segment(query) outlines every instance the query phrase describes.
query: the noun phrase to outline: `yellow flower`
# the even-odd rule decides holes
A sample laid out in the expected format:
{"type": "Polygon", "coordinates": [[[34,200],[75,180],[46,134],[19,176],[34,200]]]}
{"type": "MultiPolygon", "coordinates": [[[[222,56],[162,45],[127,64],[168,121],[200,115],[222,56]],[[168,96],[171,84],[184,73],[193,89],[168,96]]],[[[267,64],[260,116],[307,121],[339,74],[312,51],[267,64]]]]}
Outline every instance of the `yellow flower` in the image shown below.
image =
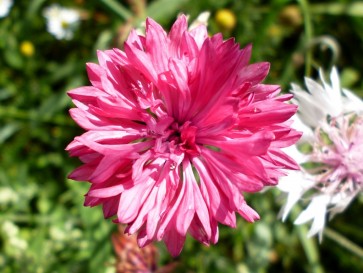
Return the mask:
{"type": "Polygon", "coordinates": [[[218,10],[215,16],[216,22],[222,27],[228,30],[230,30],[234,28],[236,24],[236,17],[234,13],[231,10],[227,9],[220,9],[222,10],[218,10]]]}
{"type": "Polygon", "coordinates": [[[28,57],[31,57],[34,53],[35,49],[33,43],[29,41],[23,41],[20,45],[20,52],[24,55],[28,57]]]}

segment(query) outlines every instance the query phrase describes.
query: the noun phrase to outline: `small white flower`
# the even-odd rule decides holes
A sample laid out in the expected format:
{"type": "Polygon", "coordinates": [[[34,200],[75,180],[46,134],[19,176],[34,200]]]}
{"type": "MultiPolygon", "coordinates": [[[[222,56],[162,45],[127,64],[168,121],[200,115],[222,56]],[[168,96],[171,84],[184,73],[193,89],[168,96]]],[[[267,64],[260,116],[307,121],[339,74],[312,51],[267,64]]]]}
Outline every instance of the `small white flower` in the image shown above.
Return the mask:
{"type": "Polygon", "coordinates": [[[280,213],[281,219],[285,220],[294,205],[301,200],[308,201],[308,205],[296,219],[295,224],[302,224],[312,220],[312,224],[308,236],[318,234],[321,241],[327,215],[331,217],[345,210],[350,203],[363,189],[363,168],[361,164],[363,157],[361,151],[363,147],[363,103],[361,99],[348,90],[341,88],[337,70],[333,67],[330,77],[331,85],[325,81],[322,71],[320,71],[321,84],[309,78],[305,78],[305,82],[308,92],[293,83],[291,92],[295,95],[294,103],[298,104],[299,108],[298,114],[294,119],[294,128],[303,131],[303,136],[297,146],[284,150],[301,165],[301,171],[290,171],[287,176],[280,180],[278,188],[287,195],[287,200],[280,213]],[[309,152],[301,153],[297,147],[310,147],[309,152]],[[303,167],[303,163],[309,163],[311,167],[303,167]]]}
{"type": "Polygon", "coordinates": [[[11,246],[19,251],[23,251],[27,249],[28,248],[28,244],[26,240],[19,238],[21,237],[14,237],[9,240],[9,243],[11,246]]]}
{"type": "Polygon", "coordinates": [[[22,239],[20,235],[20,231],[19,227],[12,222],[6,220],[2,225],[1,230],[2,228],[2,235],[3,233],[6,240],[6,243],[10,246],[13,252],[18,255],[24,251],[28,247],[28,243],[23,239],[22,239]]]}
{"type": "Polygon", "coordinates": [[[43,14],[47,21],[47,31],[60,40],[63,39],[68,40],[73,39],[74,31],[78,26],[80,19],[80,14],[77,10],[68,8],[63,8],[57,4],[53,4],[45,9],[43,14]]]}
{"type": "Polygon", "coordinates": [[[12,222],[7,220],[3,222],[2,227],[2,232],[8,236],[9,238],[17,236],[19,232],[19,227],[12,222]]]}
{"type": "Polygon", "coordinates": [[[0,0],[0,18],[6,17],[8,14],[13,4],[13,1],[11,0],[0,0]]]}
{"type": "Polygon", "coordinates": [[[15,203],[18,201],[19,197],[17,193],[12,189],[9,187],[0,187],[0,205],[6,205],[10,204],[15,203]]]}

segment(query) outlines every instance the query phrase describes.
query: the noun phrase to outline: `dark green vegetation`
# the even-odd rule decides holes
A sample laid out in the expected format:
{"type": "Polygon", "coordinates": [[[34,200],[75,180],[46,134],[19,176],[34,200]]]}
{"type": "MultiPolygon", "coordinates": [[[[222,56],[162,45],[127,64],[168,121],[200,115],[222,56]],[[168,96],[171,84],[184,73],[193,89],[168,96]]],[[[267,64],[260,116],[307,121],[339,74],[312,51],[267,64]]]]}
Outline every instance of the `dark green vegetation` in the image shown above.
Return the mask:
{"type": "MultiPolygon", "coordinates": [[[[161,0],[149,1],[146,10],[133,7],[128,3],[141,1],[92,0],[58,1],[33,0],[29,1],[16,1],[8,16],[0,19],[0,231],[0,272],[8,273],[13,272],[113,272],[114,257],[110,235],[117,228],[111,221],[103,219],[101,208],[83,208],[83,195],[87,192],[88,184],[67,180],[66,175],[80,163],[69,158],[63,148],[81,131],[69,117],[68,110],[72,105],[65,92],[72,88],[87,84],[85,62],[96,62],[96,50],[122,46],[122,41],[132,25],[137,24],[147,15],[162,23],[167,30],[179,12],[184,12],[194,19],[202,11],[210,10],[209,33],[223,32],[225,38],[234,36],[241,46],[253,43],[253,62],[268,60],[271,64],[271,72],[266,82],[281,84],[284,92],[288,92],[291,81],[302,84],[304,75],[317,77],[316,67],[321,66],[328,71],[333,63],[340,69],[343,86],[363,95],[363,4],[359,1],[341,0],[337,1],[239,0],[161,0]],[[44,8],[54,2],[82,10],[82,19],[73,39],[68,41],[56,39],[46,31],[45,18],[41,15],[44,8]],[[216,15],[222,9],[227,9],[235,15],[236,25],[231,26],[216,15]]],[[[363,258],[340,246],[335,240],[343,241],[333,232],[324,237],[320,245],[315,238],[307,240],[306,235],[308,226],[294,227],[292,216],[284,224],[276,218],[283,201],[276,190],[269,191],[246,197],[261,216],[261,220],[252,225],[239,218],[237,229],[220,227],[220,239],[218,245],[207,248],[189,238],[181,255],[177,259],[181,265],[180,272],[201,273],[221,272],[225,273],[302,272],[363,272],[363,258]]],[[[328,224],[331,229],[363,247],[362,197],[353,203],[344,214],[339,215],[328,224]]],[[[160,243],[160,263],[168,263],[171,259],[160,243]]]]}

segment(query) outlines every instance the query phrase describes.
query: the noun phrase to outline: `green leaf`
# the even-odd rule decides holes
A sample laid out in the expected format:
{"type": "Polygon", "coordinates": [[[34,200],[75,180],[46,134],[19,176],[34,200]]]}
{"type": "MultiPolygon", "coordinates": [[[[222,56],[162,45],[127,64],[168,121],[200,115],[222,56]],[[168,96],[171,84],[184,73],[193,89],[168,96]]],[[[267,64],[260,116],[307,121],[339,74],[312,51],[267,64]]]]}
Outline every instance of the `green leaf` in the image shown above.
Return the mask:
{"type": "Polygon", "coordinates": [[[13,96],[12,91],[11,93],[10,88],[3,88],[1,89],[0,90],[0,101],[3,100],[7,99],[13,96]]]}
{"type": "Polygon", "coordinates": [[[46,0],[32,0],[34,1],[29,1],[29,6],[27,12],[27,16],[31,17],[37,15],[38,11],[46,0]]]}
{"type": "Polygon", "coordinates": [[[132,16],[131,12],[122,5],[122,4],[115,0],[100,0],[100,2],[104,4],[106,6],[116,14],[122,19],[127,20],[131,18],[132,16]]]}
{"type": "Polygon", "coordinates": [[[6,61],[9,65],[10,66],[14,68],[19,69],[23,67],[23,60],[21,56],[17,51],[13,50],[9,49],[11,50],[7,50],[4,55],[6,61]]]}
{"type": "Polygon", "coordinates": [[[58,111],[65,108],[69,101],[68,97],[67,97],[65,92],[61,92],[57,94],[54,94],[45,100],[43,102],[41,106],[37,112],[37,115],[42,118],[48,118],[55,114],[58,111]]]}
{"type": "Polygon", "coordinates": [[[112,40],[114,37],[114,35],[112,31],[108,30],[103,30],[98,37],[97,41],[95,42],[94,51],[99,50],[105,50],[109,48],[109,45],[112,40]]]}
{"type": "Polygon", "coordinates": [[[174,16],[175,13],[178,12],[185,3],[189,2],[189,0],[158,0],[153,2],[148,6],[147,11],[147,15],[157,21],[161,21],[171,16],[174,16]]]}
{"type": "Polygon", "coordinates": [[[5,127],[0,128],[0,145],[2,144],[18,130],[19,130],[19,125],[16,123],[11,123],[4,126],[5,127]]]}

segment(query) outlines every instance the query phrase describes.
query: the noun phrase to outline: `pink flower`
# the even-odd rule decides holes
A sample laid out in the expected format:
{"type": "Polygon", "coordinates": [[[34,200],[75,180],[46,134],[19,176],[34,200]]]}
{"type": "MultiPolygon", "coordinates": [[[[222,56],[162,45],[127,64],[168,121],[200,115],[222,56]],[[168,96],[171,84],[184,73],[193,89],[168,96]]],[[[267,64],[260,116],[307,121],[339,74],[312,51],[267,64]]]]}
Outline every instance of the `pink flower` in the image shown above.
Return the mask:
{"type": "Polygon", "coordinates": [[[77,107],[70,110],[71,116],[86,132],[72,141],[67,148],[71,156],[78,157],[84,164],[70,174],[70,178],[81,181],[88,181],[92,184],[86,196],[85,206],[93,206],[102,204],[105,217],[116,216],[115,222],[127,224],[126,233],[133,234],[138,231],[138,244],[142,247],[153,241],[163,240],[174,257],[181,252],[187,233],[206,245],[218,242],[218,222],[235,228],[236,224],[235,211],[251,223],[260,216],[248,205],[243,197],[242,192],[258,192],[267,185],[275,185],[286,169],[297,169],[298,165],[280,149],[295,143],[301,135],[290,127],[289,119],[296,111],[297,106],[285,102],[291,99],[291,95],[278,95],[281,89],[276,85],[266,85],[259,83],[268,75],[269,63],[248,64],[251,54],[251,46],[242,49],[231,39],[224,42],[220,33],[209,38],[204,24],[188,32],[186,17],[181,15],[167,34],[153,19],[147,19],[145,37],[137,35],[135,31],[131,32],[124,46],[124,51],[117,49],[98,52],[99,64],[87,64],[87,72],[92,85],[74,89],[68,93],[77,107]]]}
{"type": "Polygon", "coordinates": [[[303,135],[299,142],[300,146],[294,145],[284,150],[291,156],[299,162],[302,168],[298,171],[288,171],[288,175],[280,179],[278,188],[287,195],[287,200],[281,211],[282,220],[286,219],[289,213],[296,203],[302,203],[304,208],[295,221],[297,225],[312,222],[308,237],[318,235],[321,242],[327,218],[332,219],[335,215],[344,211],[348,206],[363,190],[363,155],[361,151],[363,147],[363,101],[351,91],[341,87],[337,69],[333,68],[330,74],[330,83],[325,80],[322,70],[319,70],[321,83],[309,78],[304,78],[308,92],[293,83],[291,92],[295,95],[296,102],[299,106],[299,111],[294,126],[303,131],[303,135]]]}
{"type": "Polygon", "coordinates": [[[322,122],[320,127],[316,128],[315,139],[312,152],[307,157],[307,162],[314,163],[313,167],[306,168],[306,172],[310,173],[314,183],[310,185],[307,189],[314,189],[313,196],[305,195],[305,199],[311,201],[308,207],[301,213],[296,221],[297,225],[313,220],[313,226],[308,234],[312,236],[318,232],[321,239],[325,223],[325,214],[329,214],[331,219],[338,213],[343,212],[355,197],[363,191],[363,155],[362,151],[363,147],[363,117],[355,114],[347,114],[332,118],[330,121],[322,122]],[[310,208],[315,201],[324,212],[319,216],[315,214],[316,210],[310,212],[310,208]]]}

